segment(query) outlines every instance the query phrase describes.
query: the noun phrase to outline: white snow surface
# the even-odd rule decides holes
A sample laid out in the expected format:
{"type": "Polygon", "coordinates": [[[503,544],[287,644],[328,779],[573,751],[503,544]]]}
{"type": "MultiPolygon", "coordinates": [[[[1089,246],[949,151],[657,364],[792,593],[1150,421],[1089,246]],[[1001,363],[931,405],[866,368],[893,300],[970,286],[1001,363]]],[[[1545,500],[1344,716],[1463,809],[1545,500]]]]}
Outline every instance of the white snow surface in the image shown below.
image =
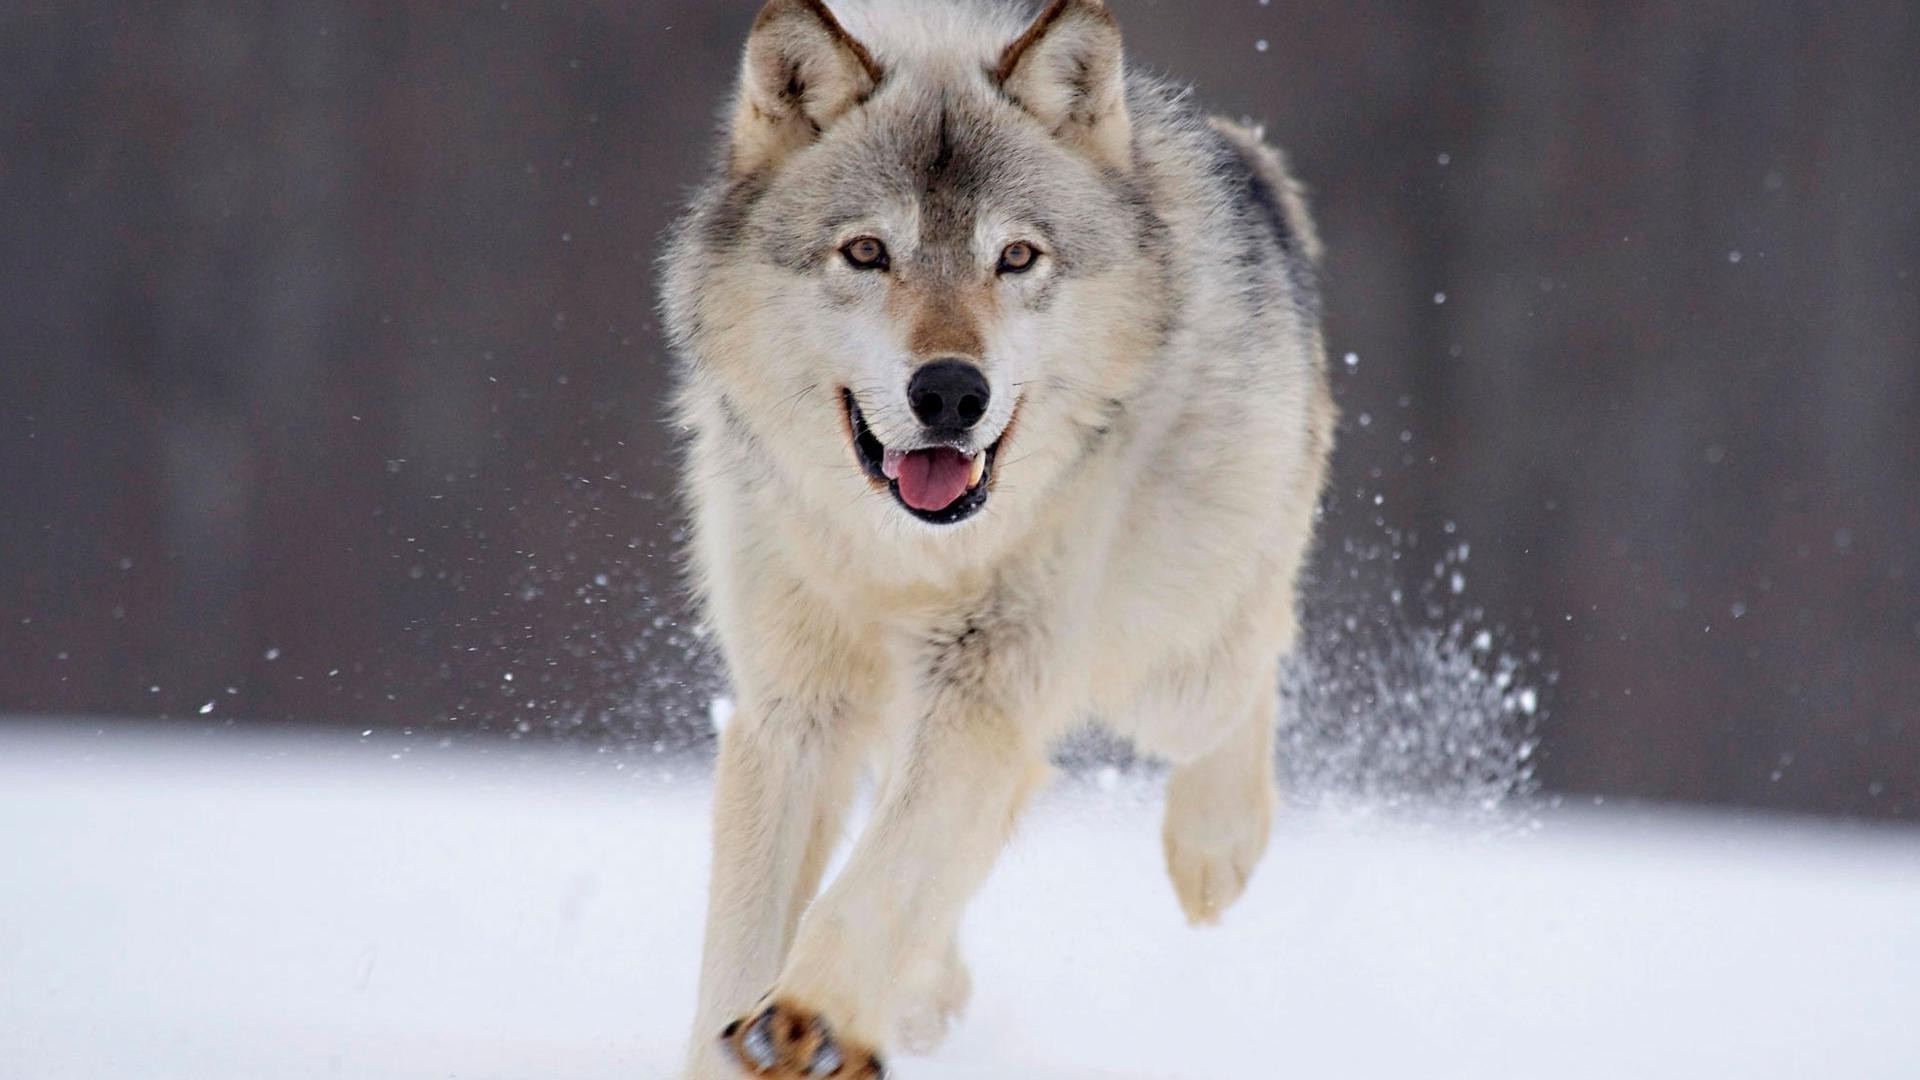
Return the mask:
{"type": "MultiPolygon", "coordinates": [[[[1533,829],[1306,814],[1284,816],[1252,889],[1218,929],[1185,927],[1160,867],[1156,792],[1142,780],[1103,785],[1066,779],[1037,805],[968,917],[964,936],[977,983],[972,1011],[936,1056],[893,1061],[904,1080],[981,1078],[1918,1077],[1920,1056],[1920,831],[1648,810],[1541,811],[1533,829]]],[[[451,746],[380,736],[189,734],[16,723],[0,727],[0,1076],[10,1080],[393,1078],[672,1078],[691,1014],[705,885],[707,779],[701,766],[562,748],[451,746]]]]}

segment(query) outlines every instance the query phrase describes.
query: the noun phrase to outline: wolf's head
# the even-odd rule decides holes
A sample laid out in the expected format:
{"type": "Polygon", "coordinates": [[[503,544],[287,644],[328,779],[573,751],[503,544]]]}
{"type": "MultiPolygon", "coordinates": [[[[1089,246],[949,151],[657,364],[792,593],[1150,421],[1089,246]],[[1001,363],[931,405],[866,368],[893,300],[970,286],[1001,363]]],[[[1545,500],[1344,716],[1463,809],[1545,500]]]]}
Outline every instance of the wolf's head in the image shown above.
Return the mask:
{"type": "Polygon", "coordinates": [[[688,413],[754,446],[754,483],[782,485],[839,515],[876,514],[879,526],[916,521],[943,531],[968,520],[1010,520],[1047,500],[1124,416],[1164,327],[1164,234],[1138,169],[1118,28],[1096,0],[1056,0],[1029,23],[982,4],[885,3],[831,10],[820,0],[770,0],[749,35],[726,137],[722,179],[684,223],[667,258],[668,326],[689,362],[688,413]]]}

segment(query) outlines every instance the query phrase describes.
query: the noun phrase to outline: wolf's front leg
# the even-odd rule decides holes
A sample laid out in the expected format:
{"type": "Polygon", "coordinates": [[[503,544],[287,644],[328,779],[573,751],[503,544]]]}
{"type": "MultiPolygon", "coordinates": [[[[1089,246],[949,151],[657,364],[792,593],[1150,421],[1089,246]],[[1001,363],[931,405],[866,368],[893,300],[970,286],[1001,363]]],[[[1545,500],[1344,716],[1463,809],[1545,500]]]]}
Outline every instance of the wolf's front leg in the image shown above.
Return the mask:
{"type": "Polygon", "coordinates": [[[717,765],[709,909],[699,999],[689,1067],[692,1080],[714,1080],[735,1075],[716,1036],[728,1019],[760,999],[779,972],[801,913],[814,895],[840,830],[864,747],[859,724],[829,708],[807,709],[779,699],[769,707],[742,709],[723,736],[717,765]]]}
{"type": "Polygon", "coordinates": [[[930,711],[912,733],[904,755],[845,869],[803,920],[792,952],[766,1003],[742,1015],[727,1030],[727,1043],[747,1075],[782,1080],[834,1076],[883,1075],[879,1043],[896,1029],[903,977],[948,947],[965,904],[986,877],[1025,800],[1046,773],[1044,742],[1037,729],[1020,724],[1004,712],[974,703],[930,711]]]}
{"type": "Polygon", "coordinates": [[[1169,782],[1162,837],[1167,870],[1187,919],[1195,925],[1215,923],[1241,895],[1267,847],[1276,799],[1272,745],[1276,702],[1272,693],[1261,693],[1228,738],[1197,759],[1176,765],[1169,782]]]}

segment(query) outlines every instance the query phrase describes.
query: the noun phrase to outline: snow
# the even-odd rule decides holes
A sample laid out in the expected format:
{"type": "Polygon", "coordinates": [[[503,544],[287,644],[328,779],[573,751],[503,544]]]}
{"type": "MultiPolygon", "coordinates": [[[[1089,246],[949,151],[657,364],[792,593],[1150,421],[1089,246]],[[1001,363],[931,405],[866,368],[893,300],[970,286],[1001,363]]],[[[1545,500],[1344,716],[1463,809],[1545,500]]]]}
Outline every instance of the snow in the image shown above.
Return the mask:
{"type": "MultiPolygon", "coordinates": [[[[1544,811],[1527,827],[1356,820],[1324,810],[1286,816],[1249,894],[1217,930],[1188,930],[1160,872],[1155,798],[1136,775],[1065,778],[1036,808],[966,923],[977,988],[972,1014],[934,1058],[896,1060],[901,1078],[1543,1077],[1920,1076],[1920,833],[1651,810],[1544,811]]],[[[698,761],[507,744],[438,746],[394,737],[190,733],[14,723],[0,732],[0,1078],[174,1078],[645,1078],[673,1076],[691,1006],[704,887],[706,777],[698,761]]]]}

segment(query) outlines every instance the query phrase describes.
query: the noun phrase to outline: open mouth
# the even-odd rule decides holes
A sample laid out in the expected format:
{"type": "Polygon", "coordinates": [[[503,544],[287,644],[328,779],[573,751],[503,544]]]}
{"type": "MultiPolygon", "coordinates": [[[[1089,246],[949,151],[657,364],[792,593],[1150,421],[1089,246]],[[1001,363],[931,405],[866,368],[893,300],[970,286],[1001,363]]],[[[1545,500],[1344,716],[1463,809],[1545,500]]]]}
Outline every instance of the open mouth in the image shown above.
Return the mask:
{"type": "Polygon", "coordinates": [[[843,400],[851,439],[860,467],[876,482],[886,484],[897,502],[915,517],[932,524],[954,524],[973,516],[986,502],[991,490],[988,481],[1000,440],[976,453],[967,453],[950,446],[934,446],[905,451],[886,448],[869,429],[850,390],[843,390],[843,400]]]}

